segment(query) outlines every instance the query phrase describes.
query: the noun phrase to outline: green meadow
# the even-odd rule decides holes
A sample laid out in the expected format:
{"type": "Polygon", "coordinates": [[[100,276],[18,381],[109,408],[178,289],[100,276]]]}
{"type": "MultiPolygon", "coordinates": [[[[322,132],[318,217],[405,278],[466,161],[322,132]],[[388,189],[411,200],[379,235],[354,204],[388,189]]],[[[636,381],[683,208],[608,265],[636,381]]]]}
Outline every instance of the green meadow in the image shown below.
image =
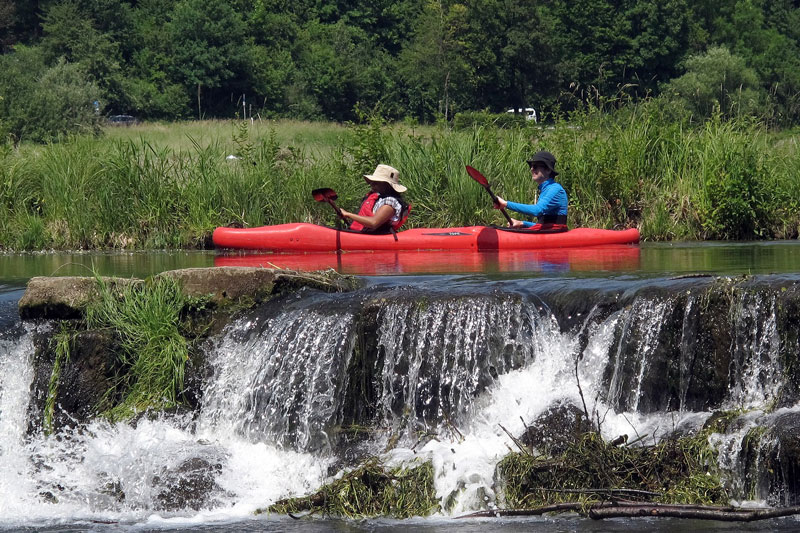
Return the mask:
{"type": "Polygon", "coordinates": [[[75,136],[50,144],[0,147],[0,250],[209,248],[213,228],[233,224],[247,227],[301,221],[332,225],[335,221],[331,207],[313,202],[310,191],[321,186],[336,189],[341,206],[356,210],[367,188],[360,176],[382,162],[398,167],[413,207],[407,227],[439,227],[504,223],[485,191],[466,174],[464,165],[472,165],[486,175],[499,195],[515,201],[532,202],[536,193],[524,159],[535,151],[546,148],[558,156],[559,179],[570,195],[570,227],[639,228],[644,240],[763,239],[797,238],[800,227],[800,152],[797,131],[773,132],[756,121],[715,119],[693,126],[664,120],[655,106],[637,105],[610,114],[598,111],[582,112],[548,125],[526,125],[505,129],[492,124],[454,129],[444,126],[414,126],[407,123],[387,124],[377,118],[360,125],[298,121],[208,121],[140,124],[128,127],[107,127],[100,136],[75,136]]]}

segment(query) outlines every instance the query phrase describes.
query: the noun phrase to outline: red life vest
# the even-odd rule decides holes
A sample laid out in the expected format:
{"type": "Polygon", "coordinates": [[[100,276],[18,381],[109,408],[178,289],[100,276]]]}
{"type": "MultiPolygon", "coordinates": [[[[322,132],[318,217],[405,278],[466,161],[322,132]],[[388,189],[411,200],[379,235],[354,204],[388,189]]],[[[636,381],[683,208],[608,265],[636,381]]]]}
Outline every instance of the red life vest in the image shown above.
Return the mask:
{"type": "MultiPolygon", "coordinates": [[[[408,217],[410,210],[410,206],[406,205],[401,201],[402,208],[399,221],[393,222],[390,221],[382,227],[371,230],[366,229],[364,225],[356,221],[352,222],[349,228],[354,231],[366,231],[378,233],[386,227],[390,231],[396,231],[404,224],[408,217]]],[[[370,194],[365,197],[357,214],[361,216],[365,216],[370,217],[374,216],[374,205],[380,198],[380,194],[376,192],[370,194]]]]}

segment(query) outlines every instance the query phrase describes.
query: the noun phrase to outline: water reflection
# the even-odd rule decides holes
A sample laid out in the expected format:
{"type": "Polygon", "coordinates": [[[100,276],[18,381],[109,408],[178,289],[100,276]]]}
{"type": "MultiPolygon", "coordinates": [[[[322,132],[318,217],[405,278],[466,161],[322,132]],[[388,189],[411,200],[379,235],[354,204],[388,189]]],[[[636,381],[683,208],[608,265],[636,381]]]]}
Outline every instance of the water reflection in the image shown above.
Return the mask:
{"type": "Polygon", "coordinates": [[[0,254],[0,282],[12,285],[24,284],[33,276],[92,276],[94,271],[101,275],[112,275],[122,277],[145,277],[159,272],[183,268],[213,266],[214,251],[158,251],[124,252],[104,252],[66,253],[62,252],[46,253],[0,254]]]}
{"type": "Polygon", "coordinates": [[[423,274],[522,272],[556,273],[581,272],[637,271],[640,266],[640,248],[634,245],[607,245],[588,248],[565,248],[545,250],[526,250],[480,252],[468,251],[389,251],[297,254],[263,253],[220,255],[214,258],[214,266],[242,266],[272,268],[276,267],[303,270],[316,270],[332,268],[342,273],[360,275],[423,274]]]}
{"type": "Polygon", "coordinates": [[[749,274],[794,273],[800,272],[800,241],[741,242],[701,242],[657,243],[643,245],[641,271],[648,273],[688,273],[749,274]]]}
{"type": "Polygon", "coordinates": [[[335,269],[346,274],[374,276],[391,275],[450,274],[466,273],[548,275],[579,277],[607,276],[616,273],[645,277],[670,276],[692,273],[724,274],[728,275],[745,274],[800,273],[800,241],[774,241],[770,242],[712,242],[644,243],[640,245],[609,245],[583,248],[496,252],[444,251],[434,252],[400,251],[291,254],[250,253],[215,251],[168,251],[0,254],[0,284],[11,290],[24,286],[28,279],[35,276],[89,276],[93,273],[126,277],[145,277],[162,271],[194,267],[230,266],[280,267],[304,270],[335,269]]]}

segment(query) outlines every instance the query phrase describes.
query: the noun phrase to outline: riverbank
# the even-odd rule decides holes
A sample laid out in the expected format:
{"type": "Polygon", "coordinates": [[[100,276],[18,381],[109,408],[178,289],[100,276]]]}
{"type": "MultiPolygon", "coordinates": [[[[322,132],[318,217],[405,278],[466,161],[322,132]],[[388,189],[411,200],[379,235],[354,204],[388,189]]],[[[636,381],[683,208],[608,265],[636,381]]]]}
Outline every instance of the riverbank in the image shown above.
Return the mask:
{"type": "Polygon", "coordinates": [[[503,223],[480,186],[468,177],[463,166],[470,164],[483,172],[503,197],[530,201],[534,194],[525,160],[534,149],[545,148],[557,154],[561,181],[570,194],[570,226],[610,228],[638,227],[645,241],[721,239],[794,239],[800,227],[800,154],[796,136],[769,132],[756,123],[712,121],[694,128],[666,122],[644,105],[613,115],[594,113],[578,115],[551,127],[531,126],[510,130],[487,127],[458,130],[427,127],[423,130],[377,122],[353,127],[290,122],[210,122],[173,125],[149,124],[109,131],[103,138],[77,137],[57,144],[0,150],[0,250],[79,249],[170,249],[211,247],[210,236],[215,227],[229,225],[255,226],[296,221],[332,224],[335,216],[329,207],[312,201],[310,190],[330,186],[338,192],[340,206],[357,206],[365,188],[358,176],[373,169],[376,162],[388,162],[400,169],[413,209],[409,227],[437,227],[503,223]]]}

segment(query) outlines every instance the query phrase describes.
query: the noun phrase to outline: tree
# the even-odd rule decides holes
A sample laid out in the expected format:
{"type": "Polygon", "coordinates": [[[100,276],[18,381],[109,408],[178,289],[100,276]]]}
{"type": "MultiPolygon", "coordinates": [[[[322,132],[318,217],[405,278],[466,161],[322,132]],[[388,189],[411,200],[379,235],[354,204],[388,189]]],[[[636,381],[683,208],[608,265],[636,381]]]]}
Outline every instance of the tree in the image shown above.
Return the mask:
{"type": "Polygon", "coordinates": [[[758,77],[754,70],[747,67],[743,58],[732,54],[724,47],[712,47],[706,53],[690,57],[686,63],[686,73],[665,85],[663,94],[677,105],[685,107],[697,118],[708,118],[718,109],[724,116],[760,113],[764,98],[760,89],[758,77]]]}
{"type": "Polygon", "coordinates": [[[371,43],[364,32],[341,22],[334,25],[311,22],[300,33],[292,56],[298,67],[287,95],[288,105],[296,115],[310,118],[316,114],[337,120],[351,120],[355,118],[353,107],[359,102],[371,107],[378,103],[383,95],[393,93],[393,83],[391,73],[383,62],[385,54],[371,48],[371,43]]]}
{"type": "Polygon", "coordinates": [[[24,140],[42,142],[55,140],[62,135],[80,132],[94,132],[101,118],[94,110],[92,102],[99,98],[99,90],[80,65],[60,60],[52,67],[46,67],[40,50],[17,45],[14,52],[0,56],[0,92],[4,97],[0,104],[0,118],[17,141],[24,140]]]}
{"type": "Polygon", "coordinates": [[[467,8],[462,4],[445,0],[428,0],[422,13],[416,23],[412,41],[401,55],[400,71],[409,93],[409,106],[417,116],[428,118],[436,112],[448,119],[451,113],[460,107],[469,93],[469,86],[472,70],[465,58],[466,43],[463,38],[467,22],[467,8]]]}
{"type": "Polygon", "coordinates": [[[201,99],[201,87],[212,89],[219,87],[239,74],[246,63],[245,54],[246,27],[242,18],[226,0],[181,0],[175,6],[169,26],[171,38],[174,76],[188,89],[192,87],[196,88],[198,117],[202,118],[201,99]]]}
{"type": "Polygon", "coordinates": [[[68,0],[53,5],[45,11],[42,23],[43,36],[41,44],[46,63],[54,64],[62,57],[66,62],[79,64],[81,68],[102,91],[102,98],[112,107],[117,107],[120,101],[125,101],[126,97],[120,82],[122,78],[118,43],[109,36],[95,29],[93,18],[85,11],[83,6],[74,0],[68,0]]]}

